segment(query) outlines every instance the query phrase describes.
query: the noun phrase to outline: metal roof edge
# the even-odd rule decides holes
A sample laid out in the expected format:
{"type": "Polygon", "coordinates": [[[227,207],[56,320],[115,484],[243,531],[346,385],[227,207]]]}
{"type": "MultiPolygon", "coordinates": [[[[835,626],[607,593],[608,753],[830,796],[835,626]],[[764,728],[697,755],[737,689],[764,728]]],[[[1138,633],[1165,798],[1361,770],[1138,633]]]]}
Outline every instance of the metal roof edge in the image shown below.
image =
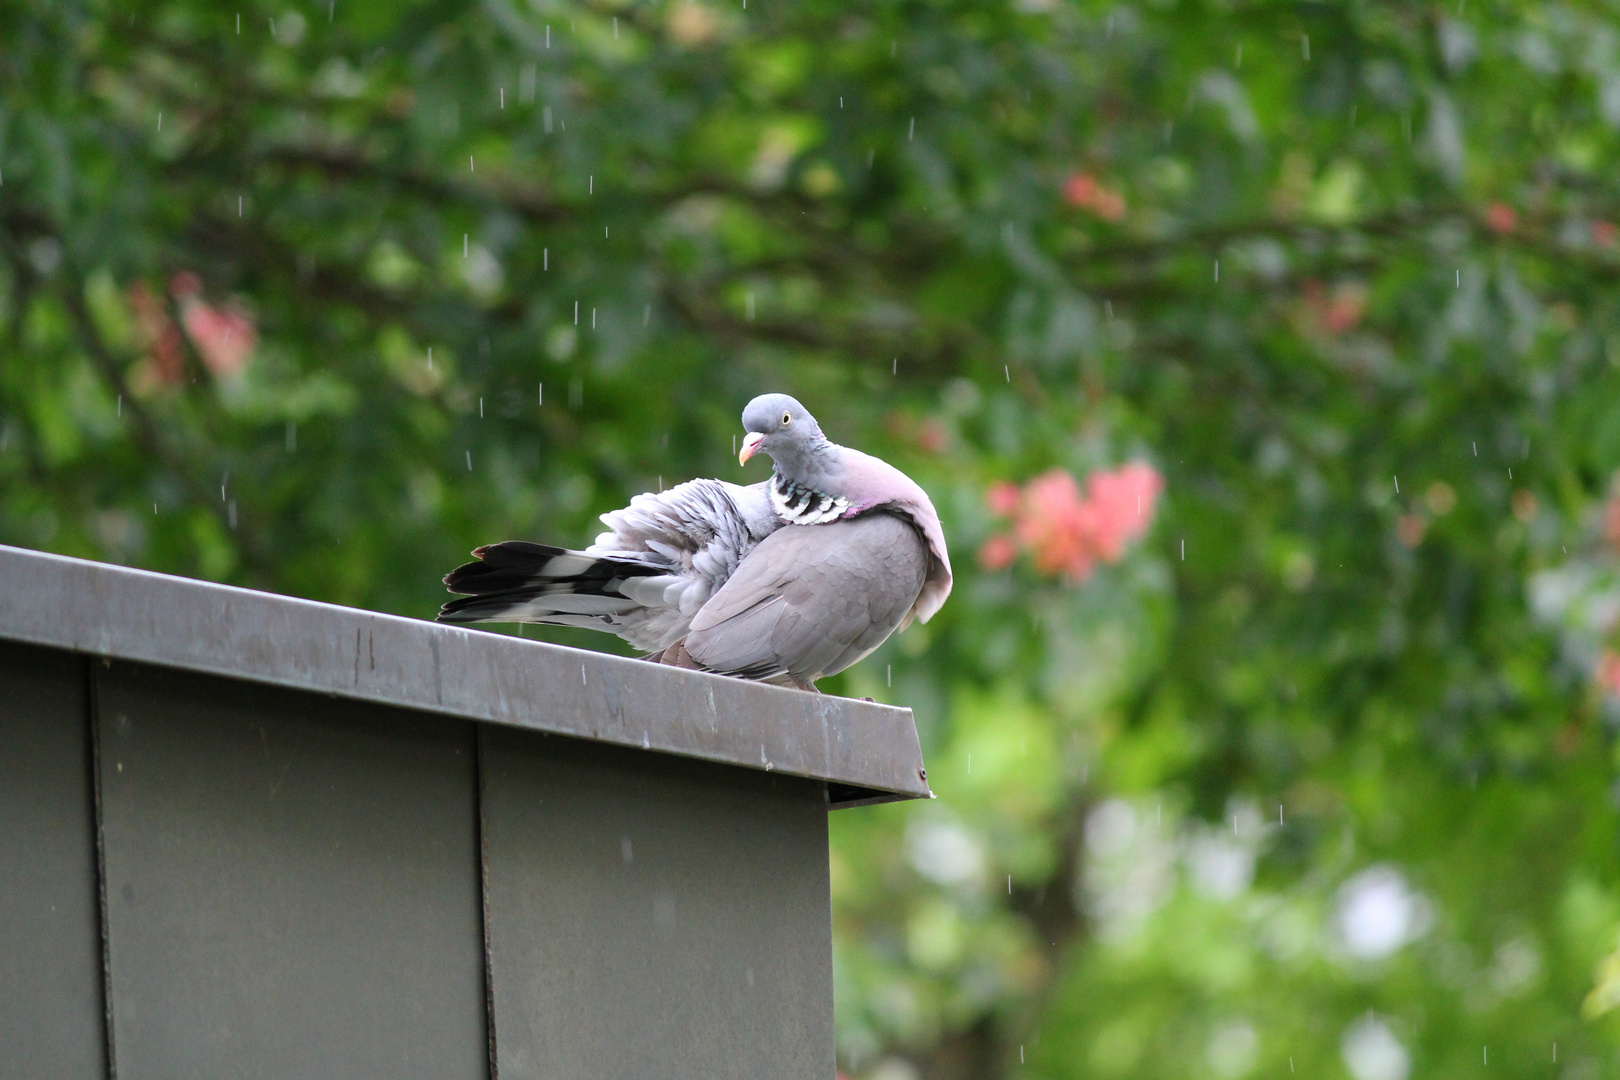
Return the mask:
{"type": "Polygon", "coordinates": [[[826,781],[845,793],[833,806],[930,797],[912,710],[786,689],[536,641],[0,545],[0,639],[286,687],[826,781]]]}

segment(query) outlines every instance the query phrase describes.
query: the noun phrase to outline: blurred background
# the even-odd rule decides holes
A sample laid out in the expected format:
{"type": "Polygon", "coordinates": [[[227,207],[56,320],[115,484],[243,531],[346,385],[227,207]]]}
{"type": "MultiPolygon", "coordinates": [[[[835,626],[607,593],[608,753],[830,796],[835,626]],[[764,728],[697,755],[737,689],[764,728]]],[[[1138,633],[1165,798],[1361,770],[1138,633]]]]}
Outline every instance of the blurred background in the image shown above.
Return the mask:
{"type": "MultiPolygon", "coordinates": [[[[1620,863],[1616,832],[1620,590],[1620,9],[1597,2],[1292,3],[1066,0],[462,0],[62,0],[0,5],[0,542],[428,618],[445,597],[438,578],[478,543],[517,537],[583,546],[599,513],[694,475],[758,481],[733,455],[741,405],[763,390],[797,394],[834,439],[888,458],[927,486],[943,514],[959,577],[948,607],[823,689],[914,707],[938,801],[832,815],[839,1066],[854,1080],[1208,1077],[1620,1076],[1620,863]]],[[[551,640],[614,649],[616,639],[555,632],[551,640]]]]}

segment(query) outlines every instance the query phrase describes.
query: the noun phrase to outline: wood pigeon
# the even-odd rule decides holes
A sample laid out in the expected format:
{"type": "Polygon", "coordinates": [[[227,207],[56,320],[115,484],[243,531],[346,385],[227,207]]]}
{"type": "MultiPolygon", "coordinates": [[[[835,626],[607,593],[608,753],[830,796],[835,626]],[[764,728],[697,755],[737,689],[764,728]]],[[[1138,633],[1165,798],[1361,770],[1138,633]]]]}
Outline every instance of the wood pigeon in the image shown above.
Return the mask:
{"type": "Polygon", "coordinates": [[[455,624],[483,621],[529,622],[606,629],[662,662],[814,691],[816,679],[839,672],[870,653],[913,618],[926,622],[945,603],[953,578],[939,517],[923,489],[889,463],[827,440],[811,413],[787,394],[767,394],[751,400],[742,417],[746,433],[738,459],[743,464],[761,450],[775,462],[771,479],[748,487],[705,478],[634,498],[628,507],[601,516],[607,530],[582,552],[515,540],[489,545],[443,579],[450,591],[467,595],[445,604],[437,619],[455,624]]]}

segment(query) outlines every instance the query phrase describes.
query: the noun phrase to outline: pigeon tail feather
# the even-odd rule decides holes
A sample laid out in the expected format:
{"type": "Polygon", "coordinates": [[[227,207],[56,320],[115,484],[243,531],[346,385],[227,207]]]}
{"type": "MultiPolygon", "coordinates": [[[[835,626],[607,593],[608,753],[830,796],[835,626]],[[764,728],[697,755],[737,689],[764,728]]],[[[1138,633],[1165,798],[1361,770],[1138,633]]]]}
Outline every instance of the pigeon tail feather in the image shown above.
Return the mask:
{"type": "Polygon", "coordinates": [[[644,652],[659,653],[685,636],[693,616],[761,539],[778,528],[764,483],[746,487],[715,480],[693,480],[662,492],[637,495],[626,508],[601,515],[606,529],[587,550],[577,551],[516,540],[477,548],[478,561],[457,568],[444,578],[447,589],[469,595],[446,603],[437,618],[444,622],[513,621],[584,627],[613,632],[644,652]]]}

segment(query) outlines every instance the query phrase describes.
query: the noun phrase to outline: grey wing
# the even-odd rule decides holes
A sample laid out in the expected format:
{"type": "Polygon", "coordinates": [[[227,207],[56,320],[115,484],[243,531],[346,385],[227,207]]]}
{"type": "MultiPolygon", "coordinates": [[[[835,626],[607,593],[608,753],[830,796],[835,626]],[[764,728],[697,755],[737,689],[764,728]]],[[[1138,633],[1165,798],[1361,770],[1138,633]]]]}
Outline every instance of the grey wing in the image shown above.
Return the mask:
{"type": "Polygon", "coordinates": [[[583,554],[634,559],[668,566],[667,574],[625,580],[619,589],[635,606],[618,616],[613,630],[639,648],[658,652],[684,637],[690,619],[728,579],[745,556],[779,524],[770,510],[767,483],[744,487],[708,479],[687,482],[660,493],[638,495],[624,508],[601,516],[607,528],[583,554]]]}
{"type": "Polygon", "coordinates": [[[875,513],[824,525],[782,527],[757,545],[726,582],[695,615],[685,642],[686,653],[702,668],[757,680],[788,676],[803,686],[844,669],[875,649],[901,624],[922,589],[928,565],[928,547],[911,523],[888,513],[875,513]]]}

